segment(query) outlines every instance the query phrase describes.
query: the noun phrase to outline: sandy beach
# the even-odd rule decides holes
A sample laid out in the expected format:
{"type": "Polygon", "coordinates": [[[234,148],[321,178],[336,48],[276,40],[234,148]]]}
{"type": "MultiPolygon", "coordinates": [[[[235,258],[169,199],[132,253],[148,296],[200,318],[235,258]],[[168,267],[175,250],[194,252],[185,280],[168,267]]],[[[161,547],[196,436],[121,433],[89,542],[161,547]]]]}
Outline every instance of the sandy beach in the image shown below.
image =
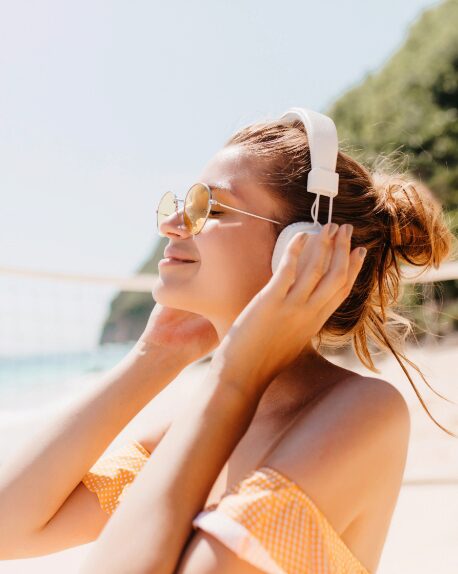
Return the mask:
{"type": "MultiPolygon", "coordinates": [[[[434,424],[425,411],[401,368],[394,359],[387,356],[375,357],[376,364],[381,370],[381,374],[372,374],[353,357],[347,354],[327,356],[334,362],[367,376],[375,376],[388,381],[400,390],[408,403],[412,418],[411,438],[408,457],[402,486],[379,566],[376,574],[451,574],[458,571],[458,440],[448,435],[434,424]]],[[[439,343],[422,347],[408,347],[407,356],[421,368],[426,378],[436,391],[458,404],[456,365],[458,357],[458,339],[450,338],[439,343]]],[[[0,574],[52,574],[64,571],[69,574],[78,572],[79,566],[93,544],[88,544],[43,557],[0,562],[0,574]]],[[[432,392],[410,366],[409,372],[417,388],[434,417],[447,428],[458,434],[458,406],[445,401],[432,392]]],[[[135,433],[135,428],[148,413],[148,405],[129,424],[110,446],[111,451],[135,433]]],[[[26,437],[27,417],[20,422],[16,421],[13,429],[11,421],[0,421],[1,436],[5,436],[5,430],[14,430],[16,445],[26,437]]],[[[209,363],[197,363],[188,367],[178,377],[184,379],[204,376],[209,363]]]]}

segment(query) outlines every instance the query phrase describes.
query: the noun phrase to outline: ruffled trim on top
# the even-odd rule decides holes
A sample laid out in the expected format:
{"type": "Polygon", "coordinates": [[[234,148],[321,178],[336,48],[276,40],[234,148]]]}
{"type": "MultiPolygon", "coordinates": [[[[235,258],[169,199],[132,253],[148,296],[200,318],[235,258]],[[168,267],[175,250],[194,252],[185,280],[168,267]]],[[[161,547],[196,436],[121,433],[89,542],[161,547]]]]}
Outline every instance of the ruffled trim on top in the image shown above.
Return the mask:
{"type": "Polygon", "coordinates": [[[241,558],[267,573],[274,574],[370,574],[352,553],[326,518],[307,495],[292,481],[271,467],[263,466],[248,473],[246,477],[225,492],[218,503],[211,504],[196,516],[192,523],[194,528],[199,528],[211,534],[233,551],[241,558]]]}
{"type": "MultiPolygon", "coordinates": [[[[268,465],[249,471],[245,477],[226,491],[217,503],[210,504],[197,515],[192,522],[192,526],[208,532],[240,557],[268,574],[370,574],[344,542],[327,519],[310,498],[295,482],[268,465]]],[[[82,479],[87,488],[97,494],[102,509],[111,515],[123,499],[127,490],[151,455],[140,443],[134,440],[97,461],[82,479]]]]}
{"type": "Polygon", "coordinates": [[[141,470],[151,454],[138,442],[134,440],[106,456],[100,458],[83,477],[82,481],[89,490],[97,494],[101,508],[110,515],[114,512],[119,504],[123,499],[130,485],[141,470]]]}

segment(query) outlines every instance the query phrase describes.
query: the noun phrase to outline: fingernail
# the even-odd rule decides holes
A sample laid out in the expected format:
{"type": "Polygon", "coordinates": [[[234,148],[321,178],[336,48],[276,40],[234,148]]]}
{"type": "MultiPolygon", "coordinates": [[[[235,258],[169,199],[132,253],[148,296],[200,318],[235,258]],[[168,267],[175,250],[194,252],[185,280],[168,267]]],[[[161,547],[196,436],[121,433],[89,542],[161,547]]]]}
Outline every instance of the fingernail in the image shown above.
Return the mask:
{"type": "Polygon", "coordinates": [[[367,252],[367,249],[363,247],[360,247],[358,250],[358,255],[361,257],[359,258],[364,258],[367,252]]]}
{"type": "Polygon", "coordinates": [[[334,223],[333,223],[329,226],[328,231],[328,237],[331,238],[335,235],[338,229],[338,224],[334,223]]]}
{"type": "Polygon", "coordinates": [[[346,229],[345,230],[345,231],[347,238],[350,238],[353,230],[353,225],[349,224],[345,224],[346,229]]]}

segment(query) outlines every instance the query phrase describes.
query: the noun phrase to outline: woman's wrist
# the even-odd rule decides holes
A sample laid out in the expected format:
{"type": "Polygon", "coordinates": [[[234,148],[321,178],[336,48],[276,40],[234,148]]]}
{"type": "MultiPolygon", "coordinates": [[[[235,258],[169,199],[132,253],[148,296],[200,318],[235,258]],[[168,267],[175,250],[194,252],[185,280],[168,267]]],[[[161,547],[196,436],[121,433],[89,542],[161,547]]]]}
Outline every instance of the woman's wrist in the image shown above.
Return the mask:
{"type": "Polygon", "coordinates": [[[146,384],[150,384],[154,387],[164,387],[176,377],[191,362],[177,350],[160,346],[154,344],[139,340],[134,346],[130,352],[134,358],[133,360],[137,363],[145,366],[142,370],[146,384]]]}
{"type": "Polygon", "coordinates": [[[140,356],[153,357],[157,360],[164,362],[164,364],[176,365],[181,370],[194,361],[194,359],[188,356],[190,354],[182,352],[183,350],[175,346],[167,347],[163,345],[159,345],[147,340],[140,339],[136,343],[134,347],[136,351],[140,356]]]}
{"type": "Polygon", "coordinates": [[[206,376],[206,380],[209,381],[208,386],[213,386],[219,390],[216,392],[231,392],[234,396],[238,395],[242,402],[259,403],[267,385],[251,373],[249,374],[226,359],[223,355],[219,354],[213,357],[212,362],[206,376]]]}

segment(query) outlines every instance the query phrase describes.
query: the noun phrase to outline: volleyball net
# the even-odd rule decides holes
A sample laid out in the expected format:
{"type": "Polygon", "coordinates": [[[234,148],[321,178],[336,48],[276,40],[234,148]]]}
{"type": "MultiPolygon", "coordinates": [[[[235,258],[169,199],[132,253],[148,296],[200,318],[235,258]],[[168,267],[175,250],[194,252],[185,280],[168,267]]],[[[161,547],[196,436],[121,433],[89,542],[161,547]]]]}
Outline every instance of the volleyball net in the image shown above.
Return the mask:
{"type": "MultiPolygon", "coordinates": [[[[62,387],[65,376],[86,373],[96,373],[112,367],[135,343],[143,330],[154,304],[151,292],[158,275],[153,273],[142,273],[129,276],[81,274],[48,271],[0,265],[0,398],[5,399],[4,392],[6,387],[17,389],[20,384],[27,385],[32,378],[36,387],[54,381],[62,387]]],[[[441,336],[457,328],[458,318],[457,302],[452,302],[445,311],[440,299],[431,295],[438,285],[442,294],[447,283],[458,280],[458,261],[444,263],[439,269],[420,270],[405,267],[401,270],[406,276],[403,282],[416,288],[420,285],[429,286],[429,297],[418,307],[429,334],[441,336]]]]}
{"type": "MultiPolygon", "coordinates": [[[[89,350],[102,344],[135,342],[148,318],[148,311],[152,310],[154,303],[151,292],[158,275],[154,273],[143,273],[126,276],[56,272],[9,266],[0,266],[0,358],[46,352],[65,352],[89,350]],[[114,322],[120,321],[117,331],[111,326],[111,337],[103,334],[104,322],[110,320],[110,313],[114,322]],[[129,332],[121,324],[126,323],[129,315],[136,318],[137,329],[129,332]],[[112,309],[114,300],[124,297],[123,311],[112,309]],[[144,301],[140,307],[138,301],[144,301]]],[[[458,281],[458,261],[450,261],[442,264],[439,269],[424,270],[405,266],[400,268],[404,277],[402,283],[414,286],[429,285],[432,289],[437,283],[441,291],[443,282],[458,281]]],[[[441,310],[435,300],[433,305],[439,314],[441,310]]]]}

